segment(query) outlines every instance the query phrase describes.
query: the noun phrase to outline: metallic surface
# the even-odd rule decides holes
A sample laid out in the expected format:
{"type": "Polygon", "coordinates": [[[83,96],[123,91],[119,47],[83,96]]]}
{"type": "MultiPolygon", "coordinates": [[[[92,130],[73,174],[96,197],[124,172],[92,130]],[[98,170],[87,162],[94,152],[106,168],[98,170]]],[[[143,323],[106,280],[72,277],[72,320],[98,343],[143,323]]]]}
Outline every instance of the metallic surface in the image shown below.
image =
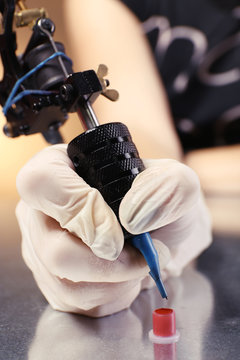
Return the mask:
{"type": "Polygon", "coordinates": [[[99,126],[99,123],[95,113],[91,105],[88,101],[83,101],[80,103],[79,101],[79,108],[77,112],[81,121],[82,124],[85,130],[89,130],[99,126]]]}
{"type": "Polygon", "coordinates": [[[34,26],[35,22],[38,18],[46,17],[47,14],[44,8],[39,8],[41,9],[34,8],[36,9],[22,9],[21,11],[17,12],[14,14],[15,18],[15,26],[18,27],[22,27],[27,25],[31,25],[34,26]]]}
{"type": "Polygon", "coordinates": [[[96,319],[53,311],[47,303],[36,286],[30,272],[23,263],[20,252],[20,236],[14,214],[14,203],[1,201],[0,206],[0,226],[1,230],[0,255],[0,360],[77,360],[81,359],[114,360],[136,359],[181,360],[222,360],[231,359],[236,360],[240,358],[240,288],[239,284],[240,274],[240,239],[226,236],[216,236],[213,244],[199,259],[196,267],[189,267],[180,278],[172,279],[166,282],[169,300],[162,300],[156,289],[143,291],[133,304],[130,309],[108,317],[96,319]],[[180,339],[175,348],[155,348],[148,338],[148,333],[152,326],[152,311],[161,306],[174,308],[176,315],[177,328],[180,332],[180,339]]]}
{"type": "MultiPolygon", "coordinates": [[[[53,22],[49,19],[39,19],[37,23],[38,26],[44,34],[48,37],[49,41],[50,42],[55,53],[59,52],[55,42],[52,37],[51,33],[52,32],[53,34],[55,27],[55,26],[53,22]],[[51,28],[51,32],[46,28],[46,27],[50,26],[51,28]]],[[[65,77],[67,78],[69,74],[65,66],[61,56],[58,56],[58,61],[61,68],[65,77]]]]}

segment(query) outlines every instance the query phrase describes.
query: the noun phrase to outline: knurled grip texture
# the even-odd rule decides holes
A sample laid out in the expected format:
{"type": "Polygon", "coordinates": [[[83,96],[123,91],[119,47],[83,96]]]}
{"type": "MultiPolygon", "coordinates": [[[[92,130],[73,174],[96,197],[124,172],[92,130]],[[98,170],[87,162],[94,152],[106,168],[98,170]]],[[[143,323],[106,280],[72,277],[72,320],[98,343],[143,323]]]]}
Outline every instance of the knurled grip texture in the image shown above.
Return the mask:
{"type": "Polygon", "coordinates": [[[133,142],[127,127],[121,123],[108,123],[89,130],[75,138],[69,143],[67,151],[69,156],[73,163],[76,171],[89,185],[98,189],[107,203],[112,209],[119,219],[118,213],[121,200],[130,188],[134,179],[140,172],[144,170],[144,165],[133,142]]]}

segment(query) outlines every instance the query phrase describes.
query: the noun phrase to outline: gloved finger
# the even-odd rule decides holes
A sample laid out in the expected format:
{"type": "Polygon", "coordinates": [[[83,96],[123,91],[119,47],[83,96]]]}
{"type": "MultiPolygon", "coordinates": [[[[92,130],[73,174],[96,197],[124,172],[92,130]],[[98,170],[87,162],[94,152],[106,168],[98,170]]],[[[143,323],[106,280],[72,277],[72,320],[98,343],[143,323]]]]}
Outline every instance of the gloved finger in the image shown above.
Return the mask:
{"type": "MultiPolygon", "coordinates": [[[[126,244],[118,259],[114,261],[110,261],[96,257],[89,248],[78,238],[66,230],[62,229],[58,222],[39,211],[31,209],[26,203],[20,201],[16,209],[16,213],[22,234],[25,252],[24,253],[24,259],[32,270],[36,267],[35,263],[40,262],[54,276],[74,282],[112,282],[123,282],[137,279],[145,277],[148,273],[149,269],[143,257],[138,251],[131,246],[126,244]]],[[[161,268],[165,267],[170,257],[167,247],[158,241],[156,245],[159,257],[161,268]]]]}
{"type": "MultiPolygon", "coordinates": [[[[97,258],[88,247],[65,230],[61,229],[57,222],[39,211],[32,209],[21,200],[17,207],[16,212],[22,234],[22,252],[24,260],[31,270],[40,289],[52,307],[57,310],[80,313],[90,316],[103,316],[111,314],[129,307],[141,290],[146,284],[141,283],[148,271],[147,267],[141,255],[137,253],[137,250],[130,247],[125,248],[118,259],[112,262],[97,258]]],[[[163,244],[159,250],[161,265],[166,264],[168,257],[168,250],[163,244]]]]}
{"type": "Polygon", "coordinates": [[[135,178],[131,188],[124,197],[121,203],[119,212],[122,225],[131,233],[136,234],[147,231],[151,231],[157,229],[173,222],[185,215],[197,203],[200,196],[200,186],[198,178],[194,171],[185,165],[174,160],[164,159],[152,160],[145,163],[147,168],[135,178]]]}
{"type": "Polygon", "coordinates": [[[138,295],[141,287],[141,279],[137,279],[118,283],[104,282],[85,282],[87,281],[74,282],[65,278],[61,278],[51,273],[46,266],[42,263],[31,244],[25,236],[22,243],[22,251],[25,262],[32,271],[37,284],[39,288],[53,309],[62,311],[71,312],[97,317],[108,315],[122,310],[130,306],[131,304],[138,295]]]}
{"type": "Polygon", "coordinates": [[[62,228],[66,229],[78,237],[91,248],[95,255],[104,259],[113,260],[117,258],[122,249],[124,241],[122,231],[116,217],[113,212],[96,189],[92,188],[81,178],[75,173],[72,163],[67,154],[65,144],[51,146],[43,150],[35,156],[22,168],[17,177],[17,188],[20,195],[25,202],[34,209],[41,211],[58,221],[62,228]]]}
{"type": "Polygon", "coordinates": [[[34,277],[40,289],[53,309],[68,312],[82,314],[94,317],[100,317],[112,314],[128,308],[136,298],[141,290],[141,279],[117,283],[90,283],[86,282],[74,283],[65,279],[59,279],[49,274],[45,274],[45,276],[42,275],[34,277]]]}
{"type": "Polygon", "coordinates": [[[185,267],[195,259],[207,248],[208,248],[212,241],[211,220],[208,210],[204,201],[203,196],[200,196],[199,200],[191,210],[190,212],[186,214],[176,221],[163,227],[151,232],[152,238],[156,240],[159,239],[167,245],[171,254],[171,259],[163,270],[161,275],[166,278],[170,276],[179,276],[185,267]]]}
{"type": "MultiPolygon", "coordinates": [[[[207,240],[210,236],[211,239],[211,219],[208,210],[202,195],[200,196],[198,202],[192,207],[190,211],[175,221],[171,223],[157,229],[151,232],[153,238],[160,239],[170,250],[177,247],[181,243],[194,232],[196,227],[197,223],[200,223],[202,231],[198,232],[196,236],[200,235],[204,230],[204,234],[207,235],[208,233],[207,240]]],[[[206,240],[206,236],[201,236],[200,244],[206,240]]],[[[195,240],[193,246],[195,246],[195,240]]]]}

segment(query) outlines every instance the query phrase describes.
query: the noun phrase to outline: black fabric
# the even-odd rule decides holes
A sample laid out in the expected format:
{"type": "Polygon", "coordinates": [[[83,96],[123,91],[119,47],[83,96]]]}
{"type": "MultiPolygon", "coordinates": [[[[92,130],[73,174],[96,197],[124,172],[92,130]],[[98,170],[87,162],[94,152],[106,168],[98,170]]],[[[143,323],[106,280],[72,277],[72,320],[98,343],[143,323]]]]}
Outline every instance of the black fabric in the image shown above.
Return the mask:
{"type": "Polygon", "coordinates": [[[240,143],[240,6],[236,0],[130,0],[122,1],[134,12],[142,23],[154,53],[159,71],[163,80],[168,96],[173,116],[180,139],[185,150],[204,147],[236,143],[240,143]]]}

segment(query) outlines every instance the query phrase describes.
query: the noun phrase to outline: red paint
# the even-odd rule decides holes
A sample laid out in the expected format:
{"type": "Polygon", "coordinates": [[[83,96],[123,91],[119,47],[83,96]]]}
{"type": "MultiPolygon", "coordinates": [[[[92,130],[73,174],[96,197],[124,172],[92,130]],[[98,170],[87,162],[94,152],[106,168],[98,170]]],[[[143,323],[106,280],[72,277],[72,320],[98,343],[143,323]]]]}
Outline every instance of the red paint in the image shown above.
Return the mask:
{"type": "Polygon", "coordinates": [[[160,309],[156,309],[153,313],[153,331],[154,335],[158,336],[167,337],[172,336],[176,334],[176,326],[175,313],[173,309],[165,308],[158,308],[160,309]]]}

